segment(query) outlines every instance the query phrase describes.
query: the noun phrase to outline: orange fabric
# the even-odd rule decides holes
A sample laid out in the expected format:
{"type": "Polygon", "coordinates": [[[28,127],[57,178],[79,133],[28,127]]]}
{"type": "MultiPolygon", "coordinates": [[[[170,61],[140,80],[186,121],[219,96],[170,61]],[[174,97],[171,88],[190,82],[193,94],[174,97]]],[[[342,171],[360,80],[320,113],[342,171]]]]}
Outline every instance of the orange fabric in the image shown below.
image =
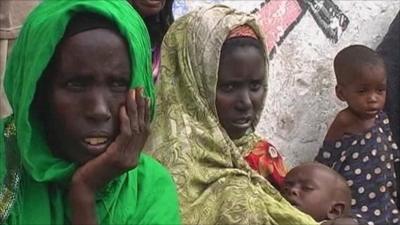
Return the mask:
{"type": "Polygon", "coordinates": [[[284,165],[282,157],[275,148],[271,144],[264,140],[260,140],[255,146],[253,150],[245,157],[245,159],[252,169],[256,170],[258,172],[270,182],[278,189],[282,188],[284,177],[286,176],[287,170],[284,165]]]}
{"type": "Polygon", "coordinates": [[[256,34],[255,32],[250,26],[246,25],[242,25],[235,28],[230,32],[227,39],[229,39],[237,37],[250,37],[258,40],[259,39],[256,34]]]}

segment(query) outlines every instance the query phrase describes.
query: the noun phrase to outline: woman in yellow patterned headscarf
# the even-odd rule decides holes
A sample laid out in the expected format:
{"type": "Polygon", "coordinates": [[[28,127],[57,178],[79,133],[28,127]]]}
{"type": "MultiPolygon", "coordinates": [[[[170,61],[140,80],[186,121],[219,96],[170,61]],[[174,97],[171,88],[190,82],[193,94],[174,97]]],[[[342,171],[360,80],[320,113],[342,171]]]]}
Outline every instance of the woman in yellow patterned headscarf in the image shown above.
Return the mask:
{"type": "MultiPolygon", "coordinates": [[[[244,157],[260,144],[261,138],[254,134],[254,128],[258,121],[266,94],[266,75],[268,70],[263,37],[253,16],[239,12],[224,6],[217,5],[209,8],[204,8],[181,17],[173,24],[165,37],[162,47],[161,75],[157,101],[156,118],[152,127],[152,136],[147,147],[148,151],[170,169],[177,184],[184,224],[317,224],[312,218],[302,213],[290,205],[269,182],[246,163],[244,157]],[[230,116],[229,107],[221,108],[224,96],[229,98],[229,91],[243,89],[242,82],[225,83],[225,78],[229,79],[229,71],[233,74],[242,69],[235,65],[230,69],[223,63],[231,54],[240,57],[241,51],[225,49],[221,56],[223,45],[237,27],[243,27],[248,26],[252,32],[239,32],[250,38],[255,35],[255,42],[261,43],[261,52],[254,48],[241,48],[241,50],[251,52],[252,57],[261,58],[263,62],[254,63],[261,69],[253,74],[248,74],[252,79],[248,85],[255,94],[250,97],[253,104],[253,96],[257,101],[253,112],[244,106],[241,110],[249,113],[231,123],[226,117],[230,116]],[[257,77],[262,70],[261,78],[257,77]],[[224,72],[220,71],[225,66],[224,72]]],[[[251,66],[244,70],[252,71],[251,66]]],[[[242,65],[240,59],[237,64],[242,65]]]]}

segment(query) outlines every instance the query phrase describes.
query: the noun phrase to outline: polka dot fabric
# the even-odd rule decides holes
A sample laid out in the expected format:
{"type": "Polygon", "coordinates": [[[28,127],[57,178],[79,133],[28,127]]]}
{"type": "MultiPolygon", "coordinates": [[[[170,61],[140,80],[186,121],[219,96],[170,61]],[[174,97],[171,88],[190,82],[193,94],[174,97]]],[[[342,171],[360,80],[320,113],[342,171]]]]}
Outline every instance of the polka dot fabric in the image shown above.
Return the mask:
{"type": "Polygon", "coordinates": [[[400,214],[395,202],[397,198],[397,192],[396,175],[394,169],[394,162],[400,161],[400,156],[398,146],[393,141],[389,125],[389,120],[384,112],[380,112],[376,117],[375,124],[370,130],[363,135],[355,135],[347,136],[342,139],[332,142],[325,141],[315,160],[332,168],[341,174],[346,180],[352,191],[353,198],[351,202],[353,213],[361,215],[364,220],[370,225],[400,224],[400,214]]]}

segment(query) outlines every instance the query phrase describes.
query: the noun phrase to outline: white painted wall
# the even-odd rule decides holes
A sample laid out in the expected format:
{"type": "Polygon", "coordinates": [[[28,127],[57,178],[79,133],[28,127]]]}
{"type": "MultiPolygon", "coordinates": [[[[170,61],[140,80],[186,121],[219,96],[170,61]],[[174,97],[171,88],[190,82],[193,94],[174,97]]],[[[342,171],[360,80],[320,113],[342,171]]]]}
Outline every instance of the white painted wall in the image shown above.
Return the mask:
{"type": "MultiPolygon", "coordinates": [[[[334,93],[335,82],[332,65],[333,59],[336,53],[343,48],[351,44],[363,44],[373,48],[379,44],[386,32],[390,23],[400,9],[400,0],[388,0],[366,1],[343,0],[334,1],[350,20],[349,25],[336,44],[327,39],[309,12],[308,11],[279,47],[271,62],[271,66],[268,87],[268,95],[261,121],[256,131],[272,142],[286,158],[288,166],[294,166],[302,162],[312,160],[320,147],[328,127],[336,114],[345,105],[337,100],[334,93]]],[[[185,10],[176,10],[177,16],[181,15],[186,11],[211,2],[219,2],[249,12],[260,6],[263,1],[257,0],[242,1],[213,0],[202,1],[196,0],[176,0],[178,4],[185,5],[185,10]]]]}

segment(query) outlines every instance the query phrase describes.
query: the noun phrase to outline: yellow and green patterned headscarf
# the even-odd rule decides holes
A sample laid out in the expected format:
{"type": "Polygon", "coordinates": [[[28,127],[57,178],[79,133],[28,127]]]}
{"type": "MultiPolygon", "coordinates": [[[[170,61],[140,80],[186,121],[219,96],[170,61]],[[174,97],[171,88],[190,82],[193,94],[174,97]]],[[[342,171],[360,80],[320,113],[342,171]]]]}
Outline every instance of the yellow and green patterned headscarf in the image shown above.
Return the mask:
{"type": "MultiPolygon", "coordinates": [[[[46,0],[39,5],[28,17],[14,46],[6,68],[5,81],[5,91],[15,114],[0,123],[1,134],[0,139],[0,224],[70,224],[70,210],[66,196],[68,184],[72,175],[76,168],[74,164],[63,160],[54,156],[49,149],[43,131],[39,123],[32,113],[32,103],[38,82],[54,53],[57,45],[63,37],[66,27],[71,19],[76,13],[85,12],[97,14],[113,22],[121,34],[127,41],[132,64],[131,87],[143,87],[145,95],[150,98],[152,112],[155,100],[151,72],[151,64],[150,39],[145,25],[141,17],[126,0],[46,0]]],[[[96,210],[100,224],[180,224],[176,192],[172,178],[165,168],[145,154],[141,154],[138,166],[134,169],[125,173],[108,184],[96,197],[96,210]]]]}
{"type": "MultiPolygon", "coordinates": [[[[160,82],[157,90],[156,117],[152,125],[152,136],[146,149],[161,162],[169,168],[178,186],[178,191],[180,198],[180,205],[184,224],[205,224],[209,225],[218,224],[317,224],[310,216],[304,214],[290,205],[268,181],[250,168],[243,158],[261,138],[251,132],[238,140],[232,141],[218,121],[215,104],[218,69],[222,46],[232,29],[242,25],[248,25],[255,31],[260,40],[264,42],[263,36],[254,16],[236,11],[225,6],[217,5],[192,12],[180,18],[171,26],[164,39],[161,51],[161,67],[160,82]]],[[[257,120],[252,126],[256,126],[257,120]]]]}

